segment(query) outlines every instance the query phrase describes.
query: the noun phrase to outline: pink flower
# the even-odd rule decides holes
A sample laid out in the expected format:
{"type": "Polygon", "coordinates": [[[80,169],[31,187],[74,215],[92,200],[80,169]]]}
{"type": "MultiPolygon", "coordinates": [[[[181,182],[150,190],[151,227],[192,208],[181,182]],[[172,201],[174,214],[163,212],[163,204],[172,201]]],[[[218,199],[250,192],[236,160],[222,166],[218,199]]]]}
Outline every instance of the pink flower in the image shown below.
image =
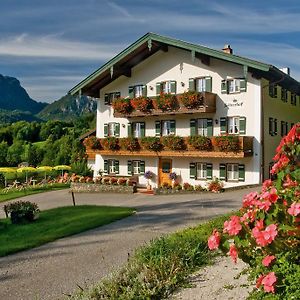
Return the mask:
{"type": "Polygon", "coordinates": [[[230,255],[234,263],[238,263],[237,262],[238,253],[236,248],[234,244],[231,244],[230,247],[228,254],[230,255]]]}
{"type": "Polygon", "coordinates": [[[258,220],[255,225],[257,229],[261,230],[264,229],[264,220],[260,219],[262,220],[258,220]]]}
{"type": "Polygon", "coordinates": [[[276,283],[277,279],[277,278],[274,272],[270,272],[263,278],[261,282],[264,286],[264,291],[266,292],[270,292],[274,293],[275,291],[274,284],[276,283]]]}
{"type": "Polygon", "coordinates": [[[288,213],[293,216],[296,216],[300,214],[300,203],[293,202],[291,206],[288,210],[288,213]]]}
{"type": "Polygon", "coordinates": [[[284,183],[283,184],[284,187],[287,188],[291,188],[296,187],[298,186],[298,182],[297,181],[293,181],[290,176],[289,173],[286,177],[286,179],[284,183]]]}
{"type": "Polygon", "coordinates": [[[275,188],[271,188],[271,190],[270,191],[266,191],[259,197],[263,200],[267,200],[273,203],[275,203],[278,199],[279,198],[277,194],[277,192],[275,188]]]}
{"type": "Polygon", "coordinates": [[[214,250],[218,248],[220,243],[220,233],[216,230],[215,229],[210,237],[209,236],[208,242],[208,246],[210,250],[214,250]]]}
{"type": "Polygon", "coordinates": [[[257,278],[256,283],[256,288],[259,288],[262,284],[262,280],[264,279],[265,275],[262,274],[257,278]]]}
{"type": "Polygon", "coordinates": [[[267,179],[269,180],[266,180],[263,182],[262,189],[263,192],[267,191],[272,185],[273,187],[273,183],[271,179],[267,179]]]}
{"type": "Polygon", "coordinates": [[[224,224],[224,233],[228,232],[229,235],[236,235],[241,231],[242,227],[240,222],[240,218],[237,216],[231,216],[230,219],[230,221],[225,221],[224,224]]]}
{"type": "Polygon", "coordinates": [[[271,264],[274,259],[275,259],[277,258],[273,255],[269,255],[267,256],[262,260],[262,264],[266,267],[267,267],[271,264]]]}
{"type": "Polygon", "coordinates": [[[256,204],[258,208],[267,212],[270,208],[272,204],[269,200],[264,200],[266,201],[256,201],[256,204]]]}
{"type": "Polygon", "coordinates": [[[244,196],[243,201],[243,207],[253,207],[255,204],[255,202],[258,198],[258,193],[256,192],[252,192],[244,196]]]}
{"type": "Polygon", "coordinates": [[[271,244],[277,235],[277,226],[276,224],[272,224],[268,226],[267,226],[265,230],[261,231],[260,230],[258,227],[254,227],[252,230],[252,234],[255,239],[257,244],[263,247],[268,245],[271,244]]]}

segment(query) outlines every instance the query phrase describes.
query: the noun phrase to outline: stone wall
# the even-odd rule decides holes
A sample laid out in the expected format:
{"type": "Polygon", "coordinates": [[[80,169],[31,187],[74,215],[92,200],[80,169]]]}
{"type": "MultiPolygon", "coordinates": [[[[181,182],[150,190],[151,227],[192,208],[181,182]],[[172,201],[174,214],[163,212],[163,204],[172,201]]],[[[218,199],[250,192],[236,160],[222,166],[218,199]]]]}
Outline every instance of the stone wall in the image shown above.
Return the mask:
{"type": "Polygon", "coordinates": [[[111,185],[98,184],[90,183],[71,183],[71,187],[70,188],[72,192],[80,193],[103,193],[107,192],[116,193],[132,193],[136,192],[136,187],[132,186],[111,185]]]}

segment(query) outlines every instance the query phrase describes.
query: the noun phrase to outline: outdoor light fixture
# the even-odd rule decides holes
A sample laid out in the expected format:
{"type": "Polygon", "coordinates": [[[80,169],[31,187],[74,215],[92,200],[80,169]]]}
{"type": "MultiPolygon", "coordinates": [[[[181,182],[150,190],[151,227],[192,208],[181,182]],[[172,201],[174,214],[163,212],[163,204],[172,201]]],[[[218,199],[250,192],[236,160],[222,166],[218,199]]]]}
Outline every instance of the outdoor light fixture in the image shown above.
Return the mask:
{"type": "Polygon", "coordinates": [[[219,123],[218,119],[215,119],[215,124],[218,124],[219,123]]]}
{"type": "Polygon", "coordinates": [[[184,87],[185,85],[185,83],[183,82],[181,82],[181,86],[184,87]]]}
{"type": "Polygon", "coordinates": [[[149,87],[151,91],[153,90],[153,86],[151,86],[149,87]]]}

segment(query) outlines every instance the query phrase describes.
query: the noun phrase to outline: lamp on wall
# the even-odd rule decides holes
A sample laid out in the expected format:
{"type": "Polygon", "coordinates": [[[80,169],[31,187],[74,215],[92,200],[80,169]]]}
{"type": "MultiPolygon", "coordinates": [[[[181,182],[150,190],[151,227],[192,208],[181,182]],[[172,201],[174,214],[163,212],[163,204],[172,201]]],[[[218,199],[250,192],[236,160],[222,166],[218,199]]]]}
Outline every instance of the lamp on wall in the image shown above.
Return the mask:
{"type": "Polygon", "coordinates": [[[218,119],[215,119],[215,123],[216,125],[220,122],[219,121],[218,119]]]}
{"type": "Polygon", "coordinates": [[[181,86],[184,87],[185,85],[185,83],[183,82],[181,82],[181,86]]]}
{"type": "Polygon", "coordinates": [[[153,86],[151,86],[148,88],[152,91],[153,90],[153,86]]]}

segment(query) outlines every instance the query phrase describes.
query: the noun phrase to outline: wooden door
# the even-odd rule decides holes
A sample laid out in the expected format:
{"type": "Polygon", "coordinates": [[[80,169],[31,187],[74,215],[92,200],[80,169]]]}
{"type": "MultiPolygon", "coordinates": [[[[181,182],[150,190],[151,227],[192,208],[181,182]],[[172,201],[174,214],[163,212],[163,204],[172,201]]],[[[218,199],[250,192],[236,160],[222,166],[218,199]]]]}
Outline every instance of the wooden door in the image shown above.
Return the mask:
{"type": "Polygon", "coordinates": [[[169,175],[172,171],[172,159],[168,159],[160,158],[159,164],[159,168],[158,172],[159,176],[159,185],[162,185],[163,183],[167,183],[171,185],[172,181],[169,179],[169,175]]]}

